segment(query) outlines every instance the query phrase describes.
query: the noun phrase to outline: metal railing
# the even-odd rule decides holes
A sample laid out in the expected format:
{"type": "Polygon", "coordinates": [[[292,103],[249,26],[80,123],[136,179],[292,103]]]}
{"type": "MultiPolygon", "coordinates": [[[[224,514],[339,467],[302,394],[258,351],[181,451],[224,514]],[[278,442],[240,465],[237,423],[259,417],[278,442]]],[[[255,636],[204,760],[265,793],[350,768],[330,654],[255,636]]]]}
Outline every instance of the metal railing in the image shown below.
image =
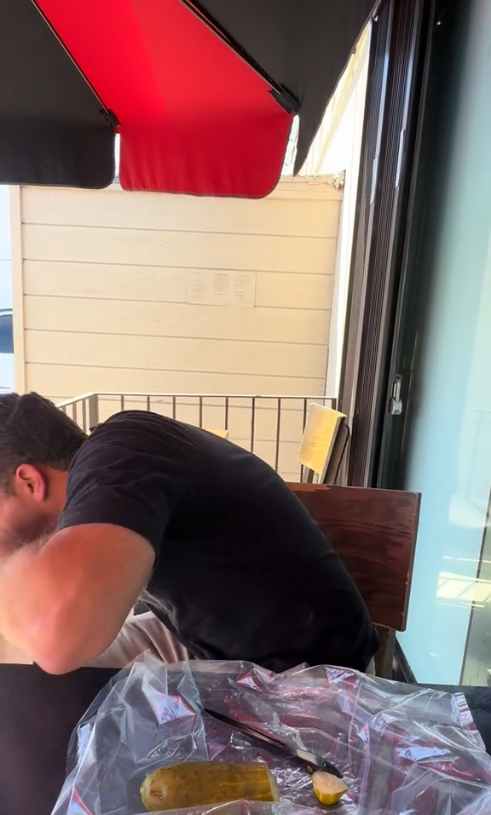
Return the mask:
{"type": "Polygon", "coordinates": [[[87,432],[97,424],[122,410],[144,410],[153,411],[213,432],[226,432],[229,439],[262,458],[284,477],[290,480],[303,480],[303,474],[298,457],[309,406],[313,402],[336,408],[335,398],[319,395],[303,395],[299,396],[283,395],[131,393],[99,392],[85,394],[61,403],[59,407],[87,432]]]}

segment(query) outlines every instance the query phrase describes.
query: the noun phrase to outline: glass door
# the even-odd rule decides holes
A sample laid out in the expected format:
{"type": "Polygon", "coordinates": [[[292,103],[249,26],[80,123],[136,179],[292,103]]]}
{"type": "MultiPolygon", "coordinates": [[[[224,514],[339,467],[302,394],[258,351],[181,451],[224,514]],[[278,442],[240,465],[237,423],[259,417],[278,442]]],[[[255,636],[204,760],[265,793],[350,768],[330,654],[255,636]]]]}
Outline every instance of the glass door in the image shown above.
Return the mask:
{"type": "Polygon", "coordinates": [[[420,682],[485,684],[491,667],[491,535],[489,528],[491,477],[491,88],[491,3],[481,0],[453,0],[438,3],[425,117],[420,138],[421,157],[415,185],[412,217],[410,221],[390,376],[402,378],[403,415],[386,415],[378,484],[422,492],[422,506],[407,629],[398,639],[415,677],[420,682]]]}

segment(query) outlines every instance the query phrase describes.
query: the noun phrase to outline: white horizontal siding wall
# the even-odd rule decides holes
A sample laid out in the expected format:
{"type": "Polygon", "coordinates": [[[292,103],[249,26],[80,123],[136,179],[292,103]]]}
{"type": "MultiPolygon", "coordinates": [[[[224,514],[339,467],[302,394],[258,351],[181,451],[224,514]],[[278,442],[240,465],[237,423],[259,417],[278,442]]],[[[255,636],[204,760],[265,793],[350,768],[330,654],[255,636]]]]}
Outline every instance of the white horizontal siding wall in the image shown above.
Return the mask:
{"type": "Polygon", "coordinates": [[[12,192],[12,216],[20,221],[21,229],[14,230],[13,262],[17,384],[18,390],[36,390],[58,402],[88,391],[323,394],[325,386],[333,277],[342,194],[331,177],[315,180],[284,180],[269,198],[257,201],[125,193],[115,187],[105,191],[90,192],[23,187],[12,192]],[[187,286],[191,272],[200,270],[209,275],[217,271],[252,274],[256,285],[253,305],[206,305],[187,302],[187,286]]]}

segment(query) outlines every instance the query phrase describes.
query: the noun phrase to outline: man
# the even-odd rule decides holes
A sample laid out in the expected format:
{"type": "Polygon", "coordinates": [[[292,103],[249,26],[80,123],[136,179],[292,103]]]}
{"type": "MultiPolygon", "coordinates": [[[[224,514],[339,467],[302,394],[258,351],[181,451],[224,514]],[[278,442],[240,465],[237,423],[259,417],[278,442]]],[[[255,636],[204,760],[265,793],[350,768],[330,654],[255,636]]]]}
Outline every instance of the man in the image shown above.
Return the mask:
{"type": "Polygon", "coordinates": [[[223,439],[148,411],[121,412],[95,428],[90,437],[50,402],[34,393],[0,395],[0,633],[49,673],[65,673],[96,660],[117,638],[142,591],[149,608],[177,640],[176,654],[183,645],[192,656],[203,659],[244,659],[280,672],[304,662],[309,664],[332,663],[365,671],[379,644],[362,599],[350,576],[304,508],[277,474],[262,460],[223,439]]]}

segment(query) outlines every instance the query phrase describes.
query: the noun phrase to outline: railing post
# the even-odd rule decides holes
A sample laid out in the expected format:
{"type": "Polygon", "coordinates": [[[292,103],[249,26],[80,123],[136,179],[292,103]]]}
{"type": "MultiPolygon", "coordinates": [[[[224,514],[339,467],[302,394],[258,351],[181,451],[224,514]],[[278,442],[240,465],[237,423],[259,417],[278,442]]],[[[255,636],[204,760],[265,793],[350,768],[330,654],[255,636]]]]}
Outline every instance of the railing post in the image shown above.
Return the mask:
{"type": "Polygon", "coordinates": [[[88,420],[89,430],[99,423],[99,409],[98,394],[93,392],[88,398],[88,420]]]}
{"type": "Polygon", "coordinates": [[[255,444],[255,433],[256,411],[256,397],[252,397],[251,406],[251,433],[250,448],[250,452],[253,453],[255,444]]]}
{"type": "Polygon", "coordinates": [[[281,428],[281,419],[282,399],[280,396],[277,400],[277,412],[276,433],[275,456],[275,471],[278,472],[279,470],[280,440],[281,428]]]}

